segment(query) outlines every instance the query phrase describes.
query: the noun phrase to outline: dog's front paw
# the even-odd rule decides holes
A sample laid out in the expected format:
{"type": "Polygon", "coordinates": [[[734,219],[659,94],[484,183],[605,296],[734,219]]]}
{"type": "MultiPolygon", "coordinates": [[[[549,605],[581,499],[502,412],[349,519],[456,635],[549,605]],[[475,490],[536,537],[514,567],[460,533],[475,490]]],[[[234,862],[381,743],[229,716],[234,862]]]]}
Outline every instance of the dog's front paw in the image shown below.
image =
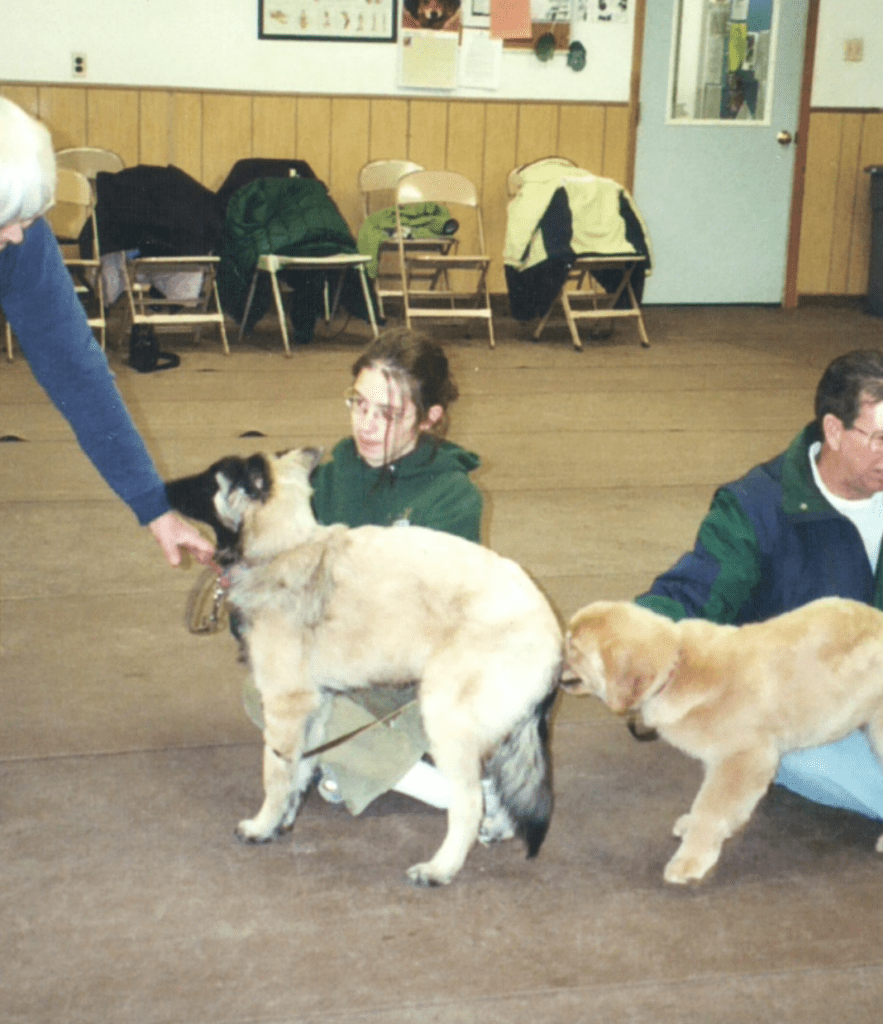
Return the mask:
{"type": "Polygon", "coordinates": [[[423,863],[414,865],[407,870],[406,875],[408,882],[413,885],[419,887],[433,887],[445,885],[449,883],[451,879],[434,870],[431,863],[423,863]]]}
{"type": "Polygon", "coordinates": [[[244,819],[238,823],[234,832],[235,838],[241,842],[249,844],[257,844],[269,842],[279,837],[282,831],[278,828],[267,829],[260,827],[256,819],[244,819]]]}
{"type": "Polygon", "coordinates": [[[688,812],[678,818],[673,828],[672,833],[676,838],[683,838],[686,834],[689,828],[691,816],[688,812]]]}
{"type": "Polygon", "coordinates": [[[719,854],[711,852],[703,854],[684,854],[679,851],[667,864],[664,871],[664,877],[665,881],[672,884],[685,885],[702,880],[717,861],[719,854]]]}

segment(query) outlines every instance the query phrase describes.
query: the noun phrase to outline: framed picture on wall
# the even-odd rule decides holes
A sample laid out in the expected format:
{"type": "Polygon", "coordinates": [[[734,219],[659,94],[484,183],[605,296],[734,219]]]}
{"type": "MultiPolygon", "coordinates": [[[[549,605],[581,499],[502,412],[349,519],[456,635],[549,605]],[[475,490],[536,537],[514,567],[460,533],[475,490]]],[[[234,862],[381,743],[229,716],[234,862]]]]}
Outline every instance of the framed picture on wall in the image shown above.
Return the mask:
{"type": "Polygon", "coordinates": [[[258,0],[258,38],[262,39],[385,42],[395,42],[397,37],[396,0],[258,0]]]}

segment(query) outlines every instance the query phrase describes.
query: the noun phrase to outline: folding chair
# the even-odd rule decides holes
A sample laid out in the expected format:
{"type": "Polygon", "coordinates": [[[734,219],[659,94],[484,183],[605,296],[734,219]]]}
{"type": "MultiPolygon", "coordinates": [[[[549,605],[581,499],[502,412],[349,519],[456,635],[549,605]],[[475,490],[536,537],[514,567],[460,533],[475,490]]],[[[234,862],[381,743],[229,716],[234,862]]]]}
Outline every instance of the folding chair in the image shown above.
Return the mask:
{"type": "Polygon", "coordinates": [[[424,171],[411,172],[400,180],[396,189],[395,209],[402,291],[406,326],[410,328],[414,319],[429,318],[439,320],[483,319],[487,323],[490,348],[495,346],[490,298],[487,281],[490,259],[487,255],[480,205],[474,184],[463,175],[452,171],[424,171]],[[476,251],[471,254],[410,252],[405,245],[402,230],[402,208],[412,203],[431,202],[474,211],[476,251]],[[451,272],[457,272],[456,284],[472,278],[475,283],[471,290],[455,290],[451,284],[451,272]],[[426,282],[429,286],[421,289],[413,287],[415,282],[426,282]]]}
{"type": "Polygon", "coordinates": [[[72,147],[59,150],[55,153],[57,166],[74,170],[84,175],[94,185],[96,177],[99,172],[115,173],[123,169],[125,165],[123,159],[118,154],[111,150],[95,147],[72,147]]]}
{"type": "MultiPolygon", "coordinates": [[[[562,157],[548,157],[515,169],[508,175],[509,211],[521,231],[522,243],[513,244],[507,234],[507,263],[537,269],[540,256],[550,261],[550,278],[557,290],[532,335],[538,341],[557,302],[561,304],[574,348],[582,350],[578,321],[599,322],[626,318],[635,320],[642,347],[650,346],[635,285],[635,274],[650,268],[649,241],[631,197],[618,182],[588,173],[562,157]],[[522,197],[537,219],[526,251],[521,252],[525,226],[533,223],[518,205],[522,197]],[[553,246],[551,252],[546,249],[545,239],[553,246]]],[[[514,284],[510,279],[510,298],[514,284]]]]}
{"type": "Polygon", "coordinates": [[[348,269],[355,269],[359,276],[374,339],[379,336],[365,268],[371,257],[363,255],[341,253],[322,257],[299,257],[269,254],[259,256],[252,278],[240,327],[239,340],[241,341],[251,308],[259,273],[264,272],[269,274],[286,356],[291,357],[288,328],[288,319],[282,299],[280,283],[278,276],[279,272],[295,270],[319,272],[323,273],[323,297],[325,323],[329,323],[336,312],[345,274],[348,269]],[[337,277],[333,300],[330,291],[330,277],[334,273],[337,277]]]}
{"type": "Polygon", "coordinates": [[[64,167],[58,167],[55,203],[44,215],[60,246],[64,263],[71,275],[75,290],[86,308],[89,325],[99,331],[101,348],[106,349],[106,324],[100,252],[93,187],[81,172],[64,167]],[[80,236],[86,224],[91,224],[91,256],[80,256],[80,236]]]}
{"type": "Polygon", "coordinates": [[[413,161],[394,159],[383,159],[370,162],[362,167],[359,173],[358,182],[362,204],[363,220],[378,209],[394,205],[395,191],[399,181],[406,174],[426,169],[421,165],[413,161]]]}
{"type": "MultiPolygon", "coordinates": [[[[383,211],[392,211],[397,183],[407,174],[425,169],[422,165],[409,160],[386,159],[369,162],[360,169],[358,182],[362,202],[363,222],[383,211]]],[[[385,316],[383,300],[387,298],[402,299],[400,270],[398,266],[398,239],[395,233],[380,243],[377,252],[377,264],[376,291],[380,316],[385,316]],[[396,262],[393,268],[389,266],[389,255],[394,255],[396,262]]],[[[414,237],[406,230],[403,242],[405,248],[409,253],[446,255],[457,245],[457,239],[453,234],[429,237],[414,237]]]]}
{"type": "MultiPolygon", "coordinates": [[[[93,147],[74,147],[56,151],[55,155],[57,167],[78,172],[88,180],[92,188],[93,204],[96,200],[95,177],[99,171],[115,172],[125,167],[121,156],[110,150],[93,147]]],[[[7,357],[9,361],[13,361],[12,333],[8,323],[6,329],[6,341],[7,357]]],[[[100,324],[97,316],[90,320],[91,326],[100,326],[102,348],[105,348],[105,338],[106,324],[100,324]]],[[[94,236],[93,255],[98,256],[97,229],[94,236]]],[[[103,282],[101,282],[102,293],[101,319],[105,319],[103,304],[103,282]]],[[[82,293],[83,284],[81,280],[76,287],[82,293]]]]}
{"type": "Polygon", "coordinates": [[[230,354],[224,319],[216,281],[216,269],[221,257],[212,255],[172,256],[139,257],[126,261],[126,288],[132,325],[150,324],[159,334],[192,330],[196,343],[200,340],[202,328],[207,325],[217,324],[225,356],[230,354]],[[183,276],[184,288],[169,296],[157,293],[150,285],[166,276],[183,276]]]}
{"type": "MultiPolygon", "coordinates": [[[[578,320],[596,321],[623,318],[635,319],[643,348],[650,347],[641,309],[631,279],[635,270],[648,262],[645,256],[637,254],[632,256],[577,256],[568,273],[565,283],[557,297],[562,307],[574,348],[579,350],[583,348],[577,325],[578,320]],[[628,307],[614,308],[624,295],[628,298],[628,307]],[[607,281],[612,290],[608,291],[603,287],[599,278],[607,281]]],[[[554,309],[554,302],[539,323],[533,334],[534,340],[538,340],[554,309]]]]}

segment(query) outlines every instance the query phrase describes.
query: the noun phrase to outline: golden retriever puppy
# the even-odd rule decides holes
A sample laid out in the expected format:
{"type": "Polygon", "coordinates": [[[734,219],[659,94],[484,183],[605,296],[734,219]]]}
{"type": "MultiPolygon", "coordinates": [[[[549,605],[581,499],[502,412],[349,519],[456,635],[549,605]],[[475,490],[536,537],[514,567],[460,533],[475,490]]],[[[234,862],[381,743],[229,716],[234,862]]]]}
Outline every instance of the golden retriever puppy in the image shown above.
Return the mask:
{"type": "Polygon", "coordinates": [[[409,868],[408,879],[418,885],[447,884],[460,869],[480,830],[485,841],[519,834],[534,857],[546,835],[553,806],[547,718],[557,691],[563,652],[561,628],[548,602],[519,566],[482,546],[439,531],[416,527],[319,527],[311,511],[309,476],[321,453],[304,448],[281,454],[223,459],[199,475],[166,484],[171,506],[214,527],[223,561],[236,567],[229,597],[233,620],[262,699],[264,718],[264,802],[256,817],[240,822],[236,834],[246,842],[267,842],[291,827],[316,770],[315,748],[323,744],[326,713],[335,691],[418,682],[419,707],[433,759],[450,784],[447,836],[432,860],[409,868]]]}
{"type": "MultiPolygon", "coordinates": [[[[683,841],[663,873],[667,882],[682,884],[702,879],[719,859],[723,842],[745,824],[775,777],[783,753],[833,742],[864,725],[877,754],[883,761],[883,613],[861,602],[827,597],[762,623],[733,627],[692,618],[677,622],[630,602],[597,601],[578,611],[569,622],[565,643],[565,690],[600,697],[616,714],[640,713],[643,723],[680,750],[704,763],[705,777],[690,811],[676,822],[673,833],[683,841]]],[[[883,853],[883,835],[876,848],[883,853]]]]}

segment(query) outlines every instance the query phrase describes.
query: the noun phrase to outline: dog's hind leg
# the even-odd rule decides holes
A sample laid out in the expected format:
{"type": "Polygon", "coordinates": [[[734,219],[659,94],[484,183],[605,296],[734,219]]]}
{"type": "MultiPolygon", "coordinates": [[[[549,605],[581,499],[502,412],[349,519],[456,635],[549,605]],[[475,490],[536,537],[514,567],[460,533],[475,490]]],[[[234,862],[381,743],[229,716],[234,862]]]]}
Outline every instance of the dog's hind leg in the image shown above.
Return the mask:
{"type": "Polygon", "coordinates": [[[425,673],[419,690],[420,710],[431,753],[437,768],[449,783],[448,826],[444,841],[430,861],[413,865],[407,872],[408,881],[419,886],[447,885],[460,869],[477,838],[482,815],[483,801],[481,782],[481,762],[484,738],[477,731],[477,722],[463,701],[464,683],[459,687],[452,685],[451,680],[457,676],[453,666],[446,663],[437,665],[434,672],[425,673]]]}
{"type": "Polygon", "coordinates": [[[516,825],[502,801],[495,779],[487,773],[482,780],[482,789],[484,800],[484,811],[480,826],[478,839],[483,845],[487,845],[513,838],[516,834],[516,825]]]}
{"type": "Polygon", "coordinates": [[[480,776],[480,757],[478,745],[465,740],[461,734],[455,743],[431,741],[432,755],[437,767],[448,780],[450,787],[447,834],[441,846],[429,862],[413,865],[407,872],[408,881],[419,886],[447,885],[461,868],[477,837],[482,815],[483,800],[480,776]]]}
{"type": "Polygon", "coordinates": [[[682,884],[702,879],[719,859],[723,843],[745,824],[774,779],[779,761],[778,753],[772,746],[745,750],[719,763],[707,765],[705,778],[689,813],[680,819],[677,828],[683,830],[682,842],[676,854],[666,866],[664,876],[667,883],[682,884]]]}
{"type": "MultiPolygon", "coordinates": [[[[247,842],[265,842],[276,838],[293,825],[305,792],[312,779],[314,761],[303,761],[301,755],[305,748],[305,734],[309,721],[321,722],[323,716],[315,713],[320,710],[321,700],[318,694],[310,692],[296,692],[264,699],[264,716],[265,720],[263,765],[264,797],[263,805],[255,817],[241,821],[236,830],[237,838],[247,842]]],[[[321,728],[310,728],[311,741],[321,732],[321,728]]]]}

